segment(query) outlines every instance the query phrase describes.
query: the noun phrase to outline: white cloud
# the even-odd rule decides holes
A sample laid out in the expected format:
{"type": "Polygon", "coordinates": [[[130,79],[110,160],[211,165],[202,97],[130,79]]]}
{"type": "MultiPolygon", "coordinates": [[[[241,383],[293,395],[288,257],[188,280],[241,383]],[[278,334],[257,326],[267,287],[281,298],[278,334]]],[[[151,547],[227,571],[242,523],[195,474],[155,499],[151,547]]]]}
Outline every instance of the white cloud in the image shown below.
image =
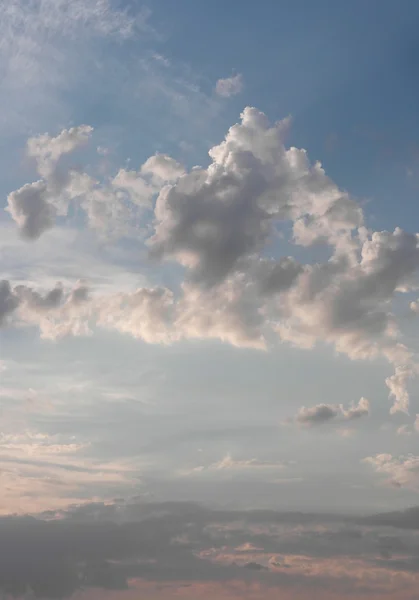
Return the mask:
{"type": "MultiPolygon", "coordinates": [[[[396,228],[393,232],[372,232],[363,227],[363,210],[349,195],[328,178],[319,163],[310,164],[305,150],[285,146],[284,139],[289,119],[271,126],[263,113],[249,106],[243,111],[240,122],[229,129],[224,141],[210,150],[209,167],[194,167],[188,173],[174,158],[161,154],[152,155],[137,171],[120,170],[109,185],[95,181],[85,173],[68,172],[58,185],[54,182],[57,162],[62,154],[85,142],[92,130],[87,126],[65,130],[55,138],[44,136],[30,143],[31,152],[38,157],[41,173],[48,177],[9,195],[10,211],[24,233],[33,238],[51,225],[53,210],[64,212],[70,198],[78,197],[90,227],[119,236],[130,236],[139,239],[144,207],[158,194],[154,208],[154,221],[146,226],[152,233],[147,242],[151,258],[178,262],[182,266],[183,279],[176,294],[162,287],[156,297],[154,289],[144,289],[95,304],[96,322],[150,341],[173,341],[185,338],[215,338],[240,346],[266,348],[276,338],[307,349],[322,341],[352,359],[363,360],[384,357],[394,366],[395,373],[385,380],[395,402],[391,412],[408,410],[407,382],[416,372],[414,354],[402,341],[392,303],[395,294],[408,292],[414,288],[419,264],[419,237],[396,228]],[[266,256],[282,224],[292,223],[292,236],[286,242],[306,247],[318,242],[328,245],[330,258],[323,263],[301,264],[291,256],[266,256]],[[50,179],[60,189],[61,199],[52,200],[50,179]],[[158,335],[152,335],[150,328],[156,328],[158,335]]],[[[364,407],[358,406],[347,413],[355,417],[365,413],[364,407]]]]}
{"type": "Polygon", "coordinates": [[[139,175],[136,171],[132,170],[120,169],[112,181],[112,185],[117,189],[125,190],[129,195],[132,202],[141,206],[151,207],[151,199],[156,190],[139,175]]]}
{"type": "Polygon", "coordinates": [[[394,397],[395,401],[391,409],[391,413],[399,412],[397,411],[408,413],[409,403],[409,394],[407,388],[408,383],[414,376],[417,369],[414,368],[410,365],[404,365],[402,366],[396,366],[395,372],[396,373],[386,379],[386,384],[390,391],[390,397],[394,397]]]}
{"type": "Polygon", "coordinates": [[[204,474],[214,472],[223,472],[225,471],[233,473],[247,472],[251,472],[255,473],[260,471],[262,472],[280,470],[284,469],[289,465],[285,462],[260,460],[255,458],[247,459],[234,459],[231,454],[226,454],[221,460],[207,465],[206,466],[202,465],[185,470],[180,471],[180,474],[185,476],[204,474]]]}
{"type": "Polygon", "coordinates": [[[285,468],[285,464],[280,462],[266,461],[259,460],[254,458],[241,460],[237,459],[233,459],[231,455],[229,453],[219,461],[210,465],[208,469],[221,470],[248,469],[281,469],[285,468]]]}
{"type": "Polygon", "coordinates": [[[98,325],[126,333],[150,343],[170,343],[176,339],[176,333],[172,327],[173,296],[171,292],[164,288],[157,288],[151,289],[141,288],[132,293],[113,295],[98,301],[98,325]]]}
{"type": "Polygon", "coordinates": [[[239,94],[243,89],[243,78],[241,74],[237,74],[228,78],[219,79],[216,84],[216,92],[219,96],[226,97],[230,97],[239,94]]]}
{"type": "Polygon", "coordinates": [[[23,237],[27,239],[35,239],[41,235],[44,231],[52,227],[55,221],[56,213],[56,209],[48,200],[47,186],[44,181],[40,180],[30,184],[26,184],[19,189],[9,194],[8,199],[8,211],[16,223],[23,237]]]}
{"type": "Polygon", "coordinates": [[[56,167],[61,157],[87,144],[93,131],[92,126],[82,125],[80,126],[62,130],[56,137],[45,134],[30,138],[27,143],[27,155],[36,160],[38,173],[45,179],[49,179],[54,175],[56,167]]]}
{"type": "Polygon", "coordinates": [[[22,186],[19,190],[9,193],[7,210],[17,224],[23,237],[30,240],[37,239],[43,232],[52,227],[58,214],[66,215],[69,201],[74,198],[87,192],[93,186],[93,181],[86,173],[81,174],[68,169],[61,172],[57,170],[58,163],[63,155],[70,153],[87,143],[93,130],[90,126],[82,126],[62,131],[56,138],[45,134],[28,139],[27,150],[28,155],[36,160],[38,172],[44,179],[22,186]]]}
{"type": "Polygon", "coordinates": [[[377,454],[377,455],[365,458],[364,462],[372,466],[376,472],[386,476],[388,483],[396,487],[406,487],[419,490],[419,456],[410,455],[395,457],[390,454],[377,454]]]}
{"type": "Polygon", "coordinates": [[[159,183],[174,182],[180,177],[185,174],[185,169],[181,164],[169,156],[162,154],[156,154],[156,155],[149,157],[145,163],[141,166],[141,173],[144,175],[151,175],[153,179],[159,183]]]}

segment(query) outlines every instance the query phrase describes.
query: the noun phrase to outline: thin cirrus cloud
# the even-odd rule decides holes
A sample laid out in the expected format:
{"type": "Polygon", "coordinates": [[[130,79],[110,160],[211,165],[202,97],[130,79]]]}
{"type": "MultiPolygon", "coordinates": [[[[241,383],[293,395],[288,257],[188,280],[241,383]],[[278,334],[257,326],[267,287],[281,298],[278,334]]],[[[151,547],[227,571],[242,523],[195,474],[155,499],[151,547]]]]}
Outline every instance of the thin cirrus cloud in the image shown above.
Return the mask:
{"type": "MultiPolygon", "coordinates": [[[[84,213],[86,225],[99,233],[128,238],[138,235],[139,230],[147,231],[144,248],[153,261],[178,263],[184,276],[177,291],[161,286],[101,297],[93,294],[69,314],[61,305],[50,307],[57,331],[84,333],[95,326],[110,328],[153,343],[172,343],[181,339],[218,339],[240,347],[266,348],[276,340],[303,348],[312,348],[320,342],[333,346],[338,352],[356,360],[386,359],[395,369],[385,382],[394,401],[392,412],[409,410],[408,384],[417,371],[415,352],[404,344],[398,330],[397,314],[389,308],[396,294],[411,291],[419,262],[418,236],[397,228],[392,232],[367,230],[362,209],[356,201],[329,179],[319,163],[310,164],[305,150],[285,147],[284,136],[289,126],[289,119],[271,126],[265,114],[248,106],[241,115],[241,121],[230,128],[222,142],[209,150],[210,165],[187,170],[168,155],[153,155],[136,171],[121,171],[111,180],[97,180],[86,172],[60,163],[62,156],[85,145],[93,133],[89,125],[64,131],[56,137],[45,135],[28,140],[27,150],[37,161],[40,179],[8,194],[8,210],[23,237],[34,240],[56,224],[56,214],[65,220],[70,206],[75,205],[84,213]],[[291,222],[290,247],[309,248],[320,242],[328,246],[332,256],[324,262],[302,264],[293,257],[262,256],[282,225],[291,222]]],[[[4,284],[4,310],[13,321],[13,308],[23,323],[28,320],[27,302],[19,303],[12,284],[4,284]]],[[[29,322],[36,325],[32,310],[29,322]]]]}

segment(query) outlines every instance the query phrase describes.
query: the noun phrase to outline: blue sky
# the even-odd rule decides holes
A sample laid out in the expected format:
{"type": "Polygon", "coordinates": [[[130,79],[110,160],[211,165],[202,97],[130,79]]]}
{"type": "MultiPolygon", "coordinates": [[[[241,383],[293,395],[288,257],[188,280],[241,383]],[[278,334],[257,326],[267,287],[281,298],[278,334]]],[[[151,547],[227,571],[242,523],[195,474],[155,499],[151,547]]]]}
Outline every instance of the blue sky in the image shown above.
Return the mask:
{"type": "MultiPolygon", "coordinates": [[[[1,50],[0,187],[4,210],[0,211],[0,286],[1,514],[38,515],[57,510],[63,519],[82,519],[90,507],[112,506],[123,514],[138,502],[157,507],[163,502],[202,503],[219,512],[263,509],[339,515],[339,527],[362,514],[399,510],[418,504],[418,298],[419,238],[416,231],[419,166],[417,2],[306,1],[220,2],[155,0],[147,4],[106,0],[9,0],[0,27],[1,50]]],[[[240,552],[250,552],[249,560],[277,575],[279,561],[257,547],[256,529],[247,529],[247,549],[220,547],[214,563],[240,562],[240,552]]],[[[245,577],[246,592],[227,587],[212,570],[190,590],[204,598],[258,597],[245,577]]],[[[137,576],[133,589],[165,600],[180,592],[176,581],[165,597],[158,586],[165,577],[137,576]]],[[[328,577],[344,568],[331,563],[335,547],[318,564],[319,551],[309,545],[314,570],[328,577]]],[[[297,553],[287,529],[288,566],[301,584],[304,543],[297,553]]],[[[373,563],[389,576],[382,597],[409,598],[408,592],[391,586],[394,566],[373,563]]],[[[293,583],[258,579],[266,598],[277,584],[287,598],[294,598],[293,583]]],[[[326,586],[331,600],[355,593],[359,580],[349,589],[326,586]]],[[[201,538],[193,557],[210,552],[201,538]]],[[[364,524],[352,521],[357,536],[364,524]]]]}

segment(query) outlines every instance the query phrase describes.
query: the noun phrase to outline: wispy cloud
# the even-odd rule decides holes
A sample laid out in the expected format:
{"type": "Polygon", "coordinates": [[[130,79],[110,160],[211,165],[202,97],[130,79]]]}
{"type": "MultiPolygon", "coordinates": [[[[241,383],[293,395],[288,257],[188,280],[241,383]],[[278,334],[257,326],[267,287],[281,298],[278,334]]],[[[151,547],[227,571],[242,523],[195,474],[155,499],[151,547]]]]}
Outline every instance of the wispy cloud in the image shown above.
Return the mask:
{"type": "Polygon", "coordinates": [[[220,79],[216,82],[216,93],[220,96],[225,97],[229,97],[234,96],[240,93],[243,89],[244,84],[243,82],[243,78],[241,74],[237,74],[228,78],[220,79]]]}

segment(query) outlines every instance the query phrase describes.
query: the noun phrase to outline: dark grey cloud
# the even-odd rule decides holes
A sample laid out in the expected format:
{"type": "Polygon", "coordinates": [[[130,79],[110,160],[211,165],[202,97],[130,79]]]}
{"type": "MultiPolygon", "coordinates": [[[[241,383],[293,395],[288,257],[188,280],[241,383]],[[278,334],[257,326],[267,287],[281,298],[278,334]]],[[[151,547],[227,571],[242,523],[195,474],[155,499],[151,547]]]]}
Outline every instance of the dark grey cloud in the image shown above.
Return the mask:
{"type": "Polygon", "coordinates": [[[352,404],[347,410],[341,405],[335,405],[322,403],[311,407],[307,407],[303,406],[298,412],[295,418],[296,422],[305,426],[312,426],[321,425],[332,422],[338,423],[354,421],[369,415],[370,411],[369,401],[365,398],[361,398],[358,404],[352,404]]]}
{"type": "MultiPolygon", "coordinates": [[[[260,511],[213,510],[193,503],[147,503],[139,499],[131,502],[117,501],[112,504],[93,503],[59,512],[51,511],[36,517],[0,517],[0,591],[17,598],[29,593],[38,598],[61,598],[71,596],[78,590],[89,588],[126,589],[130,578],[141,578],[156,582],[173,581],[192,583],[196,581],[221,581],[256,578],[267,585],[286,586],[303,585],[329,589],[338,582],[342,591],[359,589],[359,583],[352,583],[348,577],[330,580],[324,576],[303,576],[290,570],[286,555],[297,555],[319,559],[360,559],[393,571],[415,571],[419,558],[419,534],[408,532],[392,535],[372,524],[377,520],[395,522],[389,515],[362,519],[339,515],[260,511]],[[230,547],[231,561],[214,562],[205,557],[205,552],[225,553],[230,547]],[[249,547],[249,553],[240,552],[240,547],[249,547]],[[252,557],[243,562],[250,552],[252,557]]],[[[364,591],[374,591],[364,584],[364,591]]]]}
{"type": "Polygon", "coordinates": [[[12,314],[19,304],[19,299],[14,292],[11,287],[9,281],[3,279],[0,283],[0,325],[4,324],[5,321],[10,314],[12,314]]]}
{"type": "Polygon", "coordinates": [[[413,507],[403,511],[394,511],[366,517],[363,521],[366,524],[370,525],[385,526],[402,529],[419,529],[419,507],[413,507]]]}
{"type": "Polygon", "coordinates": [[[311,425],[314,424],[322,424],[336,418],[339,414],[339,408],[331,405],[324,404],[320,404],[311,408],[302,407],[300,410],[296,418],[298,423],[311,425]]]}

